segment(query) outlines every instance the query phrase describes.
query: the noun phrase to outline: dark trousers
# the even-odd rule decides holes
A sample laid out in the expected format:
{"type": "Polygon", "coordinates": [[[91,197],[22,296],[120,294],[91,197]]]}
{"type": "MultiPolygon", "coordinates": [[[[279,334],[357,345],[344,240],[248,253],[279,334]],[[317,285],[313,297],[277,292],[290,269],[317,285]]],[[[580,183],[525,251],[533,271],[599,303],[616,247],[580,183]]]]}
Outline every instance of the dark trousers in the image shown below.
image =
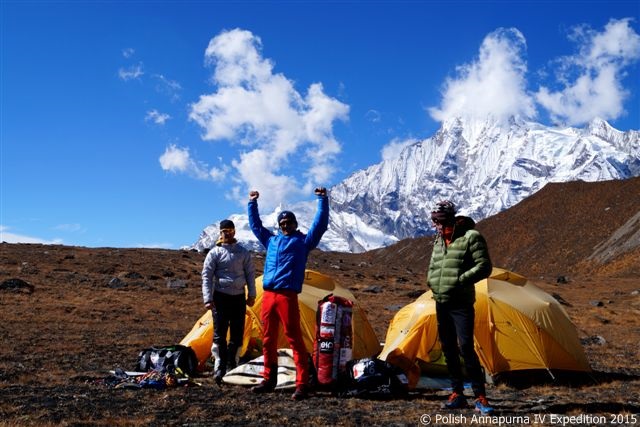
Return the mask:
{"type": "Polygon", "coordinates": [[[449,373],[451,377],[451,384],[454,392],[463,394],[464,384],[464,378],[460,361],[460,354],[463,358],[466,372],[471,382],[472,388],[475,396],[484,395],[485,391],[484,375],[477,355],[474,348],[474,320],[475,314],[473,305],[457,305],[453,303],[436,303],[436,311],[439,336],[449,373]]]}
{"type": "Polygon", "coordinates": [[[246,300],[244,294],[236,295],[230,295],[219,292],[214,292],[213,300],[214,304],[214,309],[212,310],[214,327],[213,338],[213,343],[218,346],[220,361],[220,367],[223,372],[226,372],[227,367],[233,369],[236,364],[236,354],[238,349],[242,347],[245,321],[245,310],[246,300]],[[227,336],[229,332],[229,341],[227,345],[227,336]]]}

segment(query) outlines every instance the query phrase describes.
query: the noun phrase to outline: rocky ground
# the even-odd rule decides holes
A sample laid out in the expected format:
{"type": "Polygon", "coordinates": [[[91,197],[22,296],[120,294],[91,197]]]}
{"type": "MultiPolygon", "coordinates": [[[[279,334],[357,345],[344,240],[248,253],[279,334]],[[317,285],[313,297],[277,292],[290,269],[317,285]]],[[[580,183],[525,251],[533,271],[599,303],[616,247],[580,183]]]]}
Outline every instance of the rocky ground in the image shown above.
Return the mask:
{"type": "MultiPolygon", "coordinates": [[[[640,272],[637,245],[606,260],[592,260],[589,269],[581,268],[599,242],[606,242],[640,210],[637,203],[606,221],[604,229],[590,223],[589,217],[602,216],[624,202],[595,200],[593,190],[559,186],[525,202],[547,206],[569,190],[576,204],[591,201],[587,216],[573,213],[571,222],[562,214],[531,230],[540,209],[525,209],[513,217],[506,213],[478,224],[486,235],[496,264],[529,276],[534,283],[561,301],[577,328],[594,373],[583,377],[551,381],[543,373],[535,381],[490,384],[487,391],[500,419],[475,420],[471,409],[447,413],[440,408],[449,393],[445,391],[411,392],[407,398],[382,401],[334,397],[328,392],[317,392],[308,400],[292,403],[287,392],[256,396],[239,386],[217,386],[209,375],[195,378],[199,384],[162,390],[111,388],[103,381],[114,368],[134,369],[138,351],[151,346],[177,344],[190,330],[203,311],[200,292],[200,272],[205,255],[190,251],[143,249],[90,248],[50,245],[0,243],[0,417],[0,426],[95,425],[191,425],[427,425],[496,425],[501,421],[506,425],[631,425],[640,423],[640,272]],[[520,238],[528,251],[525,257],[510,246],[520,238]],[[557,245],[545,249],[551,238],[557,245]]],[[[429,239],[410,239],[390,248],[359,255],[313,251],[308,267],[330,275],[353,291],[382,342],[393,314],[424,291],[424,273],[430,250],[429,239]]],[[[620,189],[611,187],[602,189],[602,198],[620,189]]],[[[256,271],[261,271],[262,258],[256,255],[256,271]]],[[[596,252],[610,255],[616,246],[596,252]]],[[[638,179],[628,191],[638,193],[638,179]]],[[[633,231],[625,242],[633,241],[633,231]]]]}

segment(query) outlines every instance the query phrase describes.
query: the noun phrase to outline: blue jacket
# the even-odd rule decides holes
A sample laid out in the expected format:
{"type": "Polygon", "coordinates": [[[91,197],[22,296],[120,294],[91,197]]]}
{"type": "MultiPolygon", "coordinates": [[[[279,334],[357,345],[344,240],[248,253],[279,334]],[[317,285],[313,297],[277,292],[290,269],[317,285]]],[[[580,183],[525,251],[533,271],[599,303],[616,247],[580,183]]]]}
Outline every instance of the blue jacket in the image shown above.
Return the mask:
{"type": "Polygon", "coordinates": [[[318,208],[313,222],[306,235],[298,230],[290,235],[286,236],[280,232],[274,234],[264,227],[259,215],[257,201],[253,200],[248,203],[248,214],[250,227],[255,236],[266,249],[266,255],[264,267],[263,290],[285,290],[301,293],[307,260],[309,252],[317,246],[328,227],[329,213],[328,196],[318,196],[318,208]]]}

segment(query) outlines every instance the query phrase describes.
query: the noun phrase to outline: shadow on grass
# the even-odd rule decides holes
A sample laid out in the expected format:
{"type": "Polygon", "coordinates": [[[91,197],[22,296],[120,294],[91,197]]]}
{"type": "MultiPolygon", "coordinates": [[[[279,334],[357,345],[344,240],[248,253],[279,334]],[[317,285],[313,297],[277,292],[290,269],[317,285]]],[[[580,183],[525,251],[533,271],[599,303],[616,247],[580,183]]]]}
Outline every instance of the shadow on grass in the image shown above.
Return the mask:
{"type": "MultiPolygon", "coordinates": [[[[565,414],[570,413],[597,414],[623,414],[625,413],[636,414],[640,412],[640,405],[636,404],[627,404],[615,402],[595,402],[593,403],[575,403],[557,404],[549,405],[546,410],[549,413],[565,414]]],[[[626,424],[626,422],[615,422],[618,424],[626,424]]]]}
{"type": "Polygon", "coordinates": [[[627,381],[640,380],[640,375],[633,373],[611,372],[594,371],[588,372],[560,371],[527,370],[525,371],[516,371],[498,374],[492,378],[495,384],[504,384],[517,389],[525,389],[533,386],[548,385],[555,385],[572,387],[591,386],[617,381],[627,381]]]}

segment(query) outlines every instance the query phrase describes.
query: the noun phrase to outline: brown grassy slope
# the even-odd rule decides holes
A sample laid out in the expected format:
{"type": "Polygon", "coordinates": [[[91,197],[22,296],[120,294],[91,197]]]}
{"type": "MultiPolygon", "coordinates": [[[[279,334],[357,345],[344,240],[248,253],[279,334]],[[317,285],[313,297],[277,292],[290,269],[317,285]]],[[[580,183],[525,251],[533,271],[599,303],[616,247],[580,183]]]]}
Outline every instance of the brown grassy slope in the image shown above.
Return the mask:
{"type": "Polygon", "coordinates": [[[599,245],[608,241],[610,237],[640,211],[640,177],[632,179],[591,183],[577,182],[547,185],[537,193],[508,210],[486,220],[479,226],[489,242],[495,262],[516,271],[522,271],[529,275],[588,275],[601,272],[620,277],[638,277],[640,270],[637,241],[634,249],[620,254],[615,242],[610,242],[610,253],[618,253],[616,270],[608,270],[599,261],[589,259],[599,245]]]}
{"type": "MultiPolygon", "coordinates": [[[[163,426],[184,425],[418,425],[421,414],[445,414],[440,407],[449,392],[441,390],[412,393],[409,399],[396,399],[386,402],[336,398],[325,392],[317,392],[309,401],[292,403],[286,394],[255,396],[242,387],[217,387],[210,376],[198,377],[201,387],[184,387],[162,391],[112,389],[100,384],[110,368],[133,369],[138,351],[149,346],[174,344],[185,336],[203,312],[200,287],[203,254],[193,252],[144,249],[87,248],[53,245],[4,244],[0,244],[0,285],[19,278],[31,287],[0,286],[0,340],[0,426],[99,425],[163,426]]],[[[640,305],[637,252],[611,258],[607,257],[633,240],[639,229],[633,221],[618,226],[639,211],[637,205],[625,206],[638,190],[636,180],[598,184],[566,184],[577,197],[566,198],[567,189],[550,186],[522,203],[536,203],[523,210],[519,205],[478,225],[488,238],[496,264],[527,274],[537,271],[551,279],[548,283],[533,276],[536,285],[560,299],[577,328],[594,374],[586,385],[558,383],[515,387],[503,385],[488,386],[490,398],[500,416],[569,415],[594,414],[621,416],[640,413],[640,355],[637,344],[640,331],[640,305]],[[595,223],[584,215],[585,209],[563,206],[571,215],[555,216],[534,233],[530,225],[540,214],[541,207],[555,206],[565,199],[575,205],[579,199],[594,211],[608,208],[601,200],[611,197],[618,211],[630,210],[625,219],[614,218],[595,223]],[[595,267],[601,278],[577,277],[568,284],[555,284],[555,275],[573,271],[594,252],[604,264],[595,267]],[[553,255],[558,260],[557,269],[545,271],[553,255]],[[527,256],[520,255],[523,240],[529,239],[527,256]],[[553,252],[565,248],[573,250],[571,257],[553,252]],[[559,248],[544,245],[554,238],[559,248]],[[559,230],[579,230],[575,236],[559,230]]],[[[425,290],[424,279],[432,238],[406,240],[391,247],[363,254],[312,251],[307,267],[328,274],[353,291],[380,339],[384,340],[386,330],[395,312],[425,290]]],[[[256,272],[261,273],[263,257],[256,253],[256,272]]],[[[471,418],[473,409],[460,411],[471,418]]]]}
{"type": "MultiPolygon", "coordinates": [[[[632,179],[591,183],[579,182],[549,184],[535,194],[509,209],[478,223],[477,227],[487,239],[494,265],[508,269],[531,277],[544,276],[552,278],[562,275],[603,275],[617,277],[640,277],[640,176],[632,179]]],[[[389,247],[372,251],[363,256],[372,263],[400,266],[423,273],[427,268],[432,246],[432,236],[405,240],[389,247]]]]}

